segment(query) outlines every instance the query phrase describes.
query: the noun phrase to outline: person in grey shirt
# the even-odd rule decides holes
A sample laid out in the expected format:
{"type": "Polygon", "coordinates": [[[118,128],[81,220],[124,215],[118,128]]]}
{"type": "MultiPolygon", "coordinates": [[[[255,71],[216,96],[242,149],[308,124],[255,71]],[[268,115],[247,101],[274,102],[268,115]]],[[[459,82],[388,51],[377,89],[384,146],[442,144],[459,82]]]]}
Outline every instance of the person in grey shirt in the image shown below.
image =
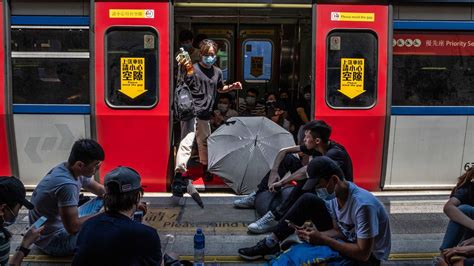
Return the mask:
{"type": "Polygon", "coordinates": [[[77,235],[83,223],[94,215],[79,217],[78,211],[79,195],[82,188],[98,196],[102,196],[105,192],[104,186],[91,178],[100,166],[105,157],[103,149],[96,141],[89,139],[82,139],[75,142],[72,148],[68,161],[62,163],[51,169],[39,183],[33,192],[31,200],[35,208],[29,211],[29,221],[30,225],[42,216],[46,216],[47,220],[41,237],[34,244],[46,254],[54,256],[63,256],[72,255],[76,246],[77,235]]]}

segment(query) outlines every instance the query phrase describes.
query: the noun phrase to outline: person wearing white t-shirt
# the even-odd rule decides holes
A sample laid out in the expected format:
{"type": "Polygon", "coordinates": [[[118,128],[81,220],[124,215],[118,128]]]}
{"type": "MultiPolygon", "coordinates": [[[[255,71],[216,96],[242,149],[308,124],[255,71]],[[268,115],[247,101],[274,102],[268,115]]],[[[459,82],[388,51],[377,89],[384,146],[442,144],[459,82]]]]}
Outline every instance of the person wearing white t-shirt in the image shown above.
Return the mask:
{"type": "Polygon", "coordinates": [[[307,167],[308,181],[308,186],[316,187],[317,194],[306,193],[296,201],[294,205],[280,221],[273,233],[252,247],[239,249],[240,256],[248,260],[264,258],[268,259],[280,251],[279,242],[285,239],[296,230],[299,239],[314,245],[321,245],[328,246],[339,253],[345,261],[361,265],[379,265],[382,260],[387,260],[391,247],[391,235],[388,215],[381,202],[369,192],[344,179],[344,175],[336,162],[326,156],[321,156],[313,159],[307,167]],[[306,220],[311,220],[315,226],[303,226],[306,220]],[[297,226],[291,228],[286,221],[290,221],[297,226]],[[329,198],[333,199],[324,201],[329,198]]]}

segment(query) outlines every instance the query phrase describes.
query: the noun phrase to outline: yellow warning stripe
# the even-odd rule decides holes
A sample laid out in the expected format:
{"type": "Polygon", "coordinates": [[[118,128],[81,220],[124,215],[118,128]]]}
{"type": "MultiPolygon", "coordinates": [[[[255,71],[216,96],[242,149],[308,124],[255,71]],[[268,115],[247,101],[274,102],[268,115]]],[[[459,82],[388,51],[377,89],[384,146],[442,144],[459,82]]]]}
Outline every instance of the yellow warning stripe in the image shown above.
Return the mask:
{"type": "MultiPolygon", "coordinates": [[[[430,260],[434,257],[438,256],[440,253],[396,253],[394,254],[390,254],[389,259],[390,261],[411,260],[430,260]]],[[[46,255],[30,255],[24,258],[24,262],[40,262],[63,263],[69,263],[72,261],[72,257],[54,257],[46,255]]],[[[205,256],[205,262],[208,263],[216,262],[217,263],[234,263],[246,261],[238,256],[205,256]]],[[[194,257],[186,255],[184,256],[180,256],[180,259],[184,260],[188,260],[192,261],[194,257]]]]}
{"type": "Polygon", "coordinates": [[[389,255],[389,260],[395,261],[400,260],[428,260],[440,255],[440,253],[394,253],[389,255]]]}

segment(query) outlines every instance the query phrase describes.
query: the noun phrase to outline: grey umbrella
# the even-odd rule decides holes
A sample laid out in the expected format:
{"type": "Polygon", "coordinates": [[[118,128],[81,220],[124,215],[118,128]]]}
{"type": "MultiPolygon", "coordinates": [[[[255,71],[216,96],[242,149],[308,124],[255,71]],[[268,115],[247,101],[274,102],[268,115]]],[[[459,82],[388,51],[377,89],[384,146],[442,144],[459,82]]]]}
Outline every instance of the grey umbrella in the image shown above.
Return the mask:
{"type": "Polygon", "coordinates": [[[238,194],[246,194],[256,190],[257,185],[272,166],[275,158],[281,148],[287,147],[295,145],[292,135],[287,131],[272,121],[264,117],[232,117],[208,137],[208,171],[219,176],[238,194]]]}

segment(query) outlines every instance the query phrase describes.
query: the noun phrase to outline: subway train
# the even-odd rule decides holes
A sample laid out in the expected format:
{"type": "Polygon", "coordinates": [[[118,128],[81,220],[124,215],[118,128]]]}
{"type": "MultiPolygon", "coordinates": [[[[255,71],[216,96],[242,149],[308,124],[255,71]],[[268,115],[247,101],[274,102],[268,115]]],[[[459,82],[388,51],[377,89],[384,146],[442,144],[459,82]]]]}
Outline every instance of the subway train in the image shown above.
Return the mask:
{"type": "Polygon", "coordinates": [[[257,89],[260,98],[269,92],[287,91],[292,106],[302,99],[303,88],[311,88],[310,117],[324,120],[333,127],[332,138],[346,147],[353,160],[354,182],[371,191],[390,190],[421,190],[450,189],[456,182],[456,178],[474,164],[474,7],[471,1],[413,0],[374,1],[302,0],[130,1],[82,0],[5,0],[0,3],[0,42],[2,46],[0,72],[0,175],[18,175],[28,187],[34,187],[49,169],[66,158],[75,139],[89,137],[98,140],[104,147],[106,156],[97,178],[118,165],[128,165],[140,171],[147,192],[168,192],[173,170],[176,141],[172,105],[175,82],[175,55],[179,48],[178,34],[185,29],[214,40],[219,44],[217,65],[223,70],[225,82],[241,81],[244,89],[235,96],[240,98],[250,88],[257,89]]]}

